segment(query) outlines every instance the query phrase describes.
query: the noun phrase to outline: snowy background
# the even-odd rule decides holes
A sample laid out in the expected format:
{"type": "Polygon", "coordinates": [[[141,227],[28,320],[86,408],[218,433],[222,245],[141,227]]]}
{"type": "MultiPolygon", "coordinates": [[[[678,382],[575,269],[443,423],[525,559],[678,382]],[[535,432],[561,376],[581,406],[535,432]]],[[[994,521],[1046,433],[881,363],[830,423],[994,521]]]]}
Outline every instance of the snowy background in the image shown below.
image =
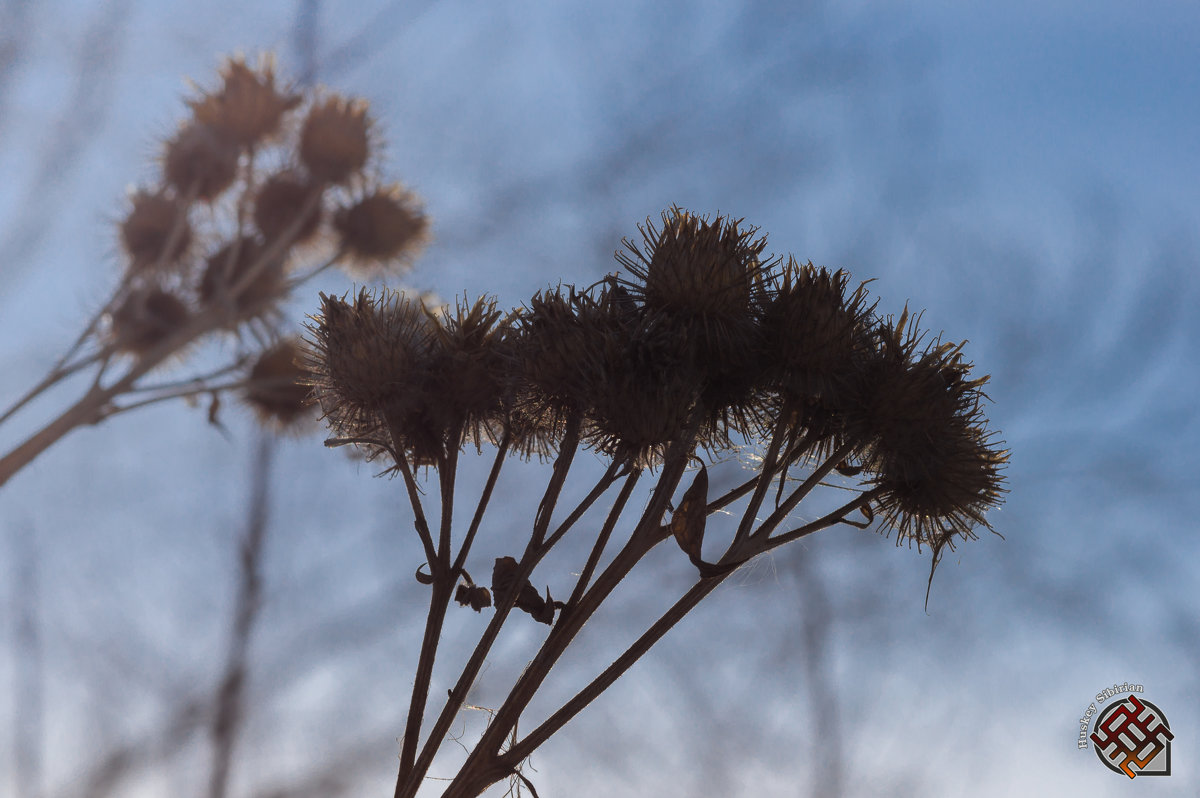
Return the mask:
{"type": "MultiPolygon", "coordinates": [[[[433,219],[435,241],[405,283],[443,295],[492,293],[506,308],[559,281],[588,285],[616,267],[611,254],[638,223],[671,205],[744,217],[770,234],[771,250],[868,277],[885,313],[925,307],[924,325],[959,341],[990,382],[990,418],[1013,451],[1007,504],[992,517],[997,531],[945,558],[924,611],[928,557],[870,532],[830,530],[737,574],[618,684],[534,756],[529,774],[542,796],[672,795],[821,796],[1195,795],[1200,786],[1200,628],[1196,404],[1200,285],[1200,6],[1188,3],[586,2],[92,2],[0,0],[0,405],[8,406],[64,349],[120,272],[116,231],[127,187],[151,179],[161,139],[173,130],[193,81],[211,87],[222,55],[275,50],[283,73],[368,98],[389,151],[384,170],[421,194],[433,219]],[[1140,682],[1176,732],[1172,776],[1128,783],[1075,746],[1079,717],[1101,688],[1140,682]]],[[[202,794],[210,761],[205,716],[224,660],[256,433],[248,413],[229,407],[225,438],[181,402],[74,432],[0,491],[0,794],[30,796],[202,794]]],[[[233,767],[233,795],[389,795],[426,597],[411,575],[421,558],[399,483],[371,478],[376,469],[324,449],[318,436],[282,442],[273,457],[264,612],[253,643],[246,724],[233,767]]],[[[657,587],[686,588],[687,564],[662,556],[657,574],[622,594],[551,681],[549,699],[571,695],[647,615],[657,587]]],[[[479,562],[511,551],[546,472],[512,463],[479,562]]],[[[538,641],[529,630],[506,637],[470,700],[495,707],[538,641]]],[[[0,428],[5,452],[84,386],[69,384],[0,428]]],[[[439,663],[452,663],[480,620],[452,611],[439,663]]],[[[316,309],[316,290],[346,290],[334,275],[296,299],[295,318],[316,309]]],[[[485,456],[463,478],[482,478],[485,456]]]]}

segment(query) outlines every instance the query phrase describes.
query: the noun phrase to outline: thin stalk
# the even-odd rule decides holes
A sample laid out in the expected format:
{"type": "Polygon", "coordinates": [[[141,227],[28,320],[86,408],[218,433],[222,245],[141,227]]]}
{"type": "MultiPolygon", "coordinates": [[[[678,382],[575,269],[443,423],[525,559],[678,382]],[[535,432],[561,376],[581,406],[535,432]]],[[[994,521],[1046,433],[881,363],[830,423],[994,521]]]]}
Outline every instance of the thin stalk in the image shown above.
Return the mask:
{"type": "Polygon", "coordinates": [[[639,468],[629,474],[613,506],[610,510],[573,591],[565,606],[564,612],[573,611],[587,588],[614,528],[634,488],[642,473],[639,468]]]}
{"type": "Polygon", "coordinates": [[[831,454],[829,458],[820,466],[813,471],[805,480],[772,514],[752,535],[753,539],[765,540],[771,533],[805,496],[814,488],[847,456],[853,452],[856,444],[850,443],[845,443],[831,454]]]}
{"type": "Polygon", "coordinates": [[[589,493],[572,512],[556,529],[542,545],[545,550],[551,549],[578,521],[594,503],[619,477],[620,463],[613,461],[589,493]]]}
{"type": "Polygon", "coordinates": [[[519,717],[562,654],[586,622],[642,557],[664,538],[660,524],[668,502],[683,475],[694,441],[698,419],[683,437],[672,444],[665,459],[663,470],[646,509],[626,544],[570,613],[563,612],[531,663],[522,674],[445,794],[446,798],[461,798],[477,795],[480,790],[508,773],[498,765],[497,752],[515,725],[519,717]]]}
{"type": "Polygon", "coordinates": [[[496,454],[484,488],[482,492],[473,517],[463,542],[453,564],[452,571],[456,574],[464,567],[468,555],[487,508],[501,469],[506,459],[510,442],[510,437],[506,433],[497,448],[496,454]]]}
{"type": "Polygon", "coordinates": [[[346,247],[342,246],[330,257],[320,265],[310,270],[306,273],[295,278],[290,282],[293,288],[315,277],[328,269],[334,265],[346,255],[346,247]]]}
{"type": "Polygon", "coordinates": [[[441,491],[441,501],[440,528],[438,550],[438,557],[441,565],[449,574],[452,545],[452,521],[457,465],[459,452],[457,448],[451,448],[444,456],[439,458],[438,469],[439,483],[441,491]]]}
{"type": "Polygon", "coordinates": [[[770,475],[774,474],[785,428],[785,415],[781,413],[776,425],[752,496],[735,534],[730,548],[735,551],[749,534],[761,504],[769,488],[771,479],[770,475]]]}
{"type": "MultiPolygon", "coordinates": [[[[450,566],[450,556],[452,541],[452,520],[458,449],[453,448],[443,456],[438,464],[438,472],[441,491],[441,516],[437,560],[429,562],[433,580],[430,603],[406,725],[401,754],[400,774],[409,774],[414,765],[438,646],[445,617],[458,576],[450,566]]],[[[411,474],[406,474],[407,482],[411,474]]]]}
{"type": "Polygon", "coordinates": [[[713,591],[729,574],[722,575],[700,580],[604,671],[558,710],[526,736],[511,746],[499,758],[504,765],[514,768],[616,681],[622,675],[703,599],[713,591]]]}
{"type": "Polygon", "coordinates": [[[431,574],[436,578],[438,574],[439,562],[438,554],[434,546],[429,526],[425,515],[420,497],[419,491],[401,444],[403,440],[393,427],[393,453],[395,457],[397,466],[404,480],[410,502],[414,512],[414,526],[424,547],[431,574]]]}
{"type": "MultiPolygon", "coordinates": [[[[736,501],[754,490],[761,481],[770,481],[775,474],[767,474],[762,469],[756,475],[707,505],[706,513],[710,515],[736,501]]],[[[808,436],[804,436],[790,447],[778,461],[776,472],[794,462],[809,447],[810,443],[808,436]]]]}
{"type": "Polygon", "coordinates": [[[417,746],[441,629],[453,590],[455,580],[452,573],[439,569],[434,572],[434,576],[427,618],[404,735],[400,760],[400,767],[396,793],[397,798],[401,795],[400,784],[406,781],[413,770],[417,746]]]}
{"type": "Polygon", "coordinates": [[[245,366],[249,360],[250,356],[243,356],[233,363],[204,375],[148,385],[133,387],[126,393],[137,393],[166,391],[187,386],[195,386],[239,370],[245,366]]]}
{"type": "Polygon", "coordinates": [[[560,447],[559,454],[555,461],[552,474],[536,514],[533,532],[529,546],[530,550],[539,548],[543,541],[559,496],[579,445],[581,421],[579,414],[572,414],[567,420],[565,433],[560,447]]]}
{"type": "Polygon", "coordinates": [[[98,361],[103,357],[104,351],[93,354],[69,366],[57,366],[53,369],[36,385],[23,395],[0,416],[0,425],[6,421],[23,407],[42,393],[55,385],[62,380],[98,361]]]}
{"type": "Polygon", "coordinates": [[[883,488],[876,487],[861,494],[848,503],[817,520],[805,525],[773,537],[767,538],[763,541],[761,551],[765,552],[838,523],[845,522],[846,516],[866,506],[883,492],[883,488]]]}
{"type": "Polygon", "coordinates": [[[199,395],[239,389],[258,382],[247,377],[236,381],[214,385],[194,385],[190,387],[182,387],[169,391],[128,404],[116,405],[110,404],[101,410],[97,420],[103,420],[119,414],[165,401],[199,395]]]}

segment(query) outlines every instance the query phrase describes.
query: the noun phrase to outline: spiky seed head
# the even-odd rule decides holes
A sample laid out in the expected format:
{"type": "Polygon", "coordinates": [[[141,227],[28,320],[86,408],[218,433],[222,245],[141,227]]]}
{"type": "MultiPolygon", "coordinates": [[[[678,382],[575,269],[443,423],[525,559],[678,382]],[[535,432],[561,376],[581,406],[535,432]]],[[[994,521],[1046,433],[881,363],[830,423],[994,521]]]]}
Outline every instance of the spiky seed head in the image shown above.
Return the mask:
{"type": "Polygon", "coordinates": [[[230,324],[234,326],[245,320],[271,314],[286,296],[289,289],[282,256],[278,255],[268,258],[270,247],[254,237],[244,236],[223,246],[207,259],[198,292],[201,303],[206,307],[223,306],[230,310],[230,324]]]}
{"type": "Polygon", "coordinates": [[[640,291],[647,307],[672,313],[702,316],[712,320],[728,320],[744,317],[748,311],[757,275],[763,270],[759,258],[766,245],[766,237],[756,238],[757,228],[740,229],[741,221],[719,216],[712,220],[676,207],[662,213],[661,229],[648,219],[640,229],[644,241],[640,246],[626,239],[624,252],[617,252],[617,259],[641,280],[640,291]]]}
{"type": "Polygon", "coordinates": [[[683,438],[703,386],[703,379],[690,360],[687,340],[668,324],[661,324],[652,315],[613,329],[597,341],[596,368],[589,388],[590,400],[586,439],[599,450],[619,459],[629,459],[639,466],[648,467],[658,463],[668,444],[683,438]]]}
{"type": "Polygon", "coordinates": [[[151,350],[185,325],[190,315],[189,307],[182,299],[157,286],[151,286],[130,292],[110,315],[110,337],[117,350],[128,354],[141,355],[151,350]]]}
{"type": "Polygon", "coordinates": [[[275,175],[266,180],[258,190],[254,199],[254,221],[266,241],[275,241],[298,223],[295,233],[289,244],[302,243],[310,240],[319,230],[322,214],[320,199],[322,188],[309,182],[296,173],[287,171],[275,175]],[[301,216],[306,208],[310,209],[301,221],[301,216]]]}
{"type": "Polygon", "coordinates": [[[340,236],[341,244],[348,257],[346,269],[358,276],[374,276],[391,265],[406,269],[428,240],[429,223],[416,196],[398,186],[377,189],[351,205],[338,211],[334,219],[334,227],[340,236]]]}
{"type": "Polygon", "coordinates": [[[120,227],[121,242],[129,257],[129,269],[131,273],[167,267],[177,264],[186,253],[192,242],[193,234],[185,205],[174,196],[161,191],[155,192],[140,190],[132,196],[132,207],[120,227]]]}
{"type": "Polygon", "coordinates": [[[239,153],[236,143],[210,126],[193,121],[185,124],[167,144],[163,165],[164,177],[180,196],[188,197],[193,196],[202,201],[211,202],[232,185],[236,178],[239,153]]]}
{"type": "Polygon", "coordinates": [[[860,362],[872,352],[874,304],[868,302],[865,282],[851,292],[848,273],[796,262],[791,258],[772,279],[772,289],[764,294],[761,311],[764,376],[775,396],[775,412],[789,415],[793,437],[807,433],[818,451],[835,448],[842,443],[842,416],[860,373],[860,362]]]}
{"type": "MultiPolygon", "coordinates": [[[[425,388],[431,341],[430,320],[420,303],[399,292],[384,290],[375,294],[364,289],[353,299],[323,295],[321,313],[310,318],[308,342],[309,351],[305,365],[313,374],[314,396],[332,427],[346,437],[369,437],[389,434],[389,417],[394,418],[426,402],[421,393],[425,388]]],[[[395,441],[399,448],[409,449],[407,440],[395,441]]]]}
{"type": "Polygon", "coordinates": [[[367,104],[361,100],[348,100],[339,96],[333,96],[313,106],[309,112],[302,129],[299,147],[300,160],[315,180],[336,184],[346,184],[365,167],[370,153],[370,124],[367,114],[367,104]]]}
{"type": "Polygon", "coordinates": [[[897,530],[900,539],[938,546],[945,544],[947,534],[970,538],[976,525],[987,526],[986,511],[1001,504],[1007,451],[998,447],[994,433],[988,431],[982,410],[984,378],[969,379],[972,366],[962,356],[962,346],[934,340],[922,347],[923,336],[904,312],[898,321],[887,320],[879,324],[879,347],[874,357],[864,363],[858,401],[847,415],[847,424],[853,433],[872,440],[863,462],[872,473],[871,483],[883,489],[878,503],[887,525],[897,530]]]}
{"type": "Polygon", "coordinates": [[[310,393],[309,374],[299,363],[303,351],[296,339],[289,338],[278,342],[264,351],[254,363],[248,376],[248,384],[243,393],[243,399],[256,413],[262,423],[280,431],[299,430],[312,415],[313,407],[307,400],[310,393]]]}
{"type": "Polygon", "coordinates": [[[508,412],[513,402],[513,355],[508,326],[493,299],[480,298],[471,304],[464,298],[431,319],[432,340],[429,396],[437,397],[425,413],[429,426],[440,431],[448,446],[457,446],[469,439],[478,447],[485,438],[497,443],[505,431],[508,412]]]}
{"type": "Polygon", "coordinates": [[[301,96],[279,92],[275,86],[274,65],[270,59],[264,59],[257,71],[248,67],[243,59],[229,59],[221,70],[222,86],[219,91],[204,94],[200,99],[190,102],[194,117],[200,124],[208,126],[239,146],[248,149],[278,133],[284,115],[301,103],[301,96]]]}
{"type": "Polygon", "coordinates": [[[584,413],[590,405],[592,385],[597,378],[599,343],[612,328],[615,320],[589,295],[569,287],[536,293],[513,321],[518,333],[516,350],[521,364],[521,370],[532,392],[526,407],[533,416],[546,416],[556,426],[569,415],[584,413]]]}

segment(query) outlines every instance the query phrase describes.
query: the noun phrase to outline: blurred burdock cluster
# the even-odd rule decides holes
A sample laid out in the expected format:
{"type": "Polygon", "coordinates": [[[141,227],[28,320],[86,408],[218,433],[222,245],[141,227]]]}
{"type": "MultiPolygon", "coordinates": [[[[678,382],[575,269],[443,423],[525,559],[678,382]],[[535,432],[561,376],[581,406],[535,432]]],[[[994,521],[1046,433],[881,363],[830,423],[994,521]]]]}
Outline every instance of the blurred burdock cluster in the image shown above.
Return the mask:
{"type": "Polygon", "coordinates": [[[311,413],[303,402],[308,390],[299,387],[296,342],[284,317],[284,308],[298,285],[335,264],[358,278],[402,273],[426,242],[429,224],[414,194],[377,176],[378,142],[365,102],[318,90],[294,90],[278,85],[272,60],[264,58],[254,67],[237,58],[224,63],[218,85],[189,101],[190,114],[164,144],[159,180],[134,190],[117,230],[125,263],[116,289],[42,383],[25,395],[0,419],[4,421],[52,384],[89,369],[96,375],[81,404],[0,461],[0,485],[68,430],[144,404],[180,397],[212,396],[212,400],[232,391],[278,428],[297,429],[311,413]],[[223,331],[235,335],[240,352],[234,363],[179,381],[148,386],[144,378],[166,361],[177,362],[207,337],[223,331]]]}

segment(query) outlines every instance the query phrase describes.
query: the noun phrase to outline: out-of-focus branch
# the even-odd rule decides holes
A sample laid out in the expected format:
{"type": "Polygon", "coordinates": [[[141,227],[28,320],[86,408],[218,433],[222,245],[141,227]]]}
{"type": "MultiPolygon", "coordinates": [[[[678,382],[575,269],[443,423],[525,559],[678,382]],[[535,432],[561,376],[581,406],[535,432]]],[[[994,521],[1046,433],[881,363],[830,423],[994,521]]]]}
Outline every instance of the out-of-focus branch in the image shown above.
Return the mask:
{"type": "Polygon", "coordinates": [[[13,566],[16,572],[12,584],[15,621],[13,721],[14,771],[16,794],[19,798],[38,798],[43,792],[43,764],[44,666],[39,617],[40,613],[39,558],[32,528],[16,528],[13,533],[13,566]]]}
{"type": "Polygon", "coordinates": [[[250,638],[259,613],[261,597],[261,564],[263,547],[268,525],[270,471],[275,444],[273,437],[262,435],[259,441],[251,471],[251,490],[247,510],[247,527],[241,545],[239,563],[240,580],[226,665],[214,702],[215,706],[210,731],[213,747],[213,758],[208,792],[209,798],[224,798],[227,792],[234,745],[244,712],[244,700],[250,638]]]}

